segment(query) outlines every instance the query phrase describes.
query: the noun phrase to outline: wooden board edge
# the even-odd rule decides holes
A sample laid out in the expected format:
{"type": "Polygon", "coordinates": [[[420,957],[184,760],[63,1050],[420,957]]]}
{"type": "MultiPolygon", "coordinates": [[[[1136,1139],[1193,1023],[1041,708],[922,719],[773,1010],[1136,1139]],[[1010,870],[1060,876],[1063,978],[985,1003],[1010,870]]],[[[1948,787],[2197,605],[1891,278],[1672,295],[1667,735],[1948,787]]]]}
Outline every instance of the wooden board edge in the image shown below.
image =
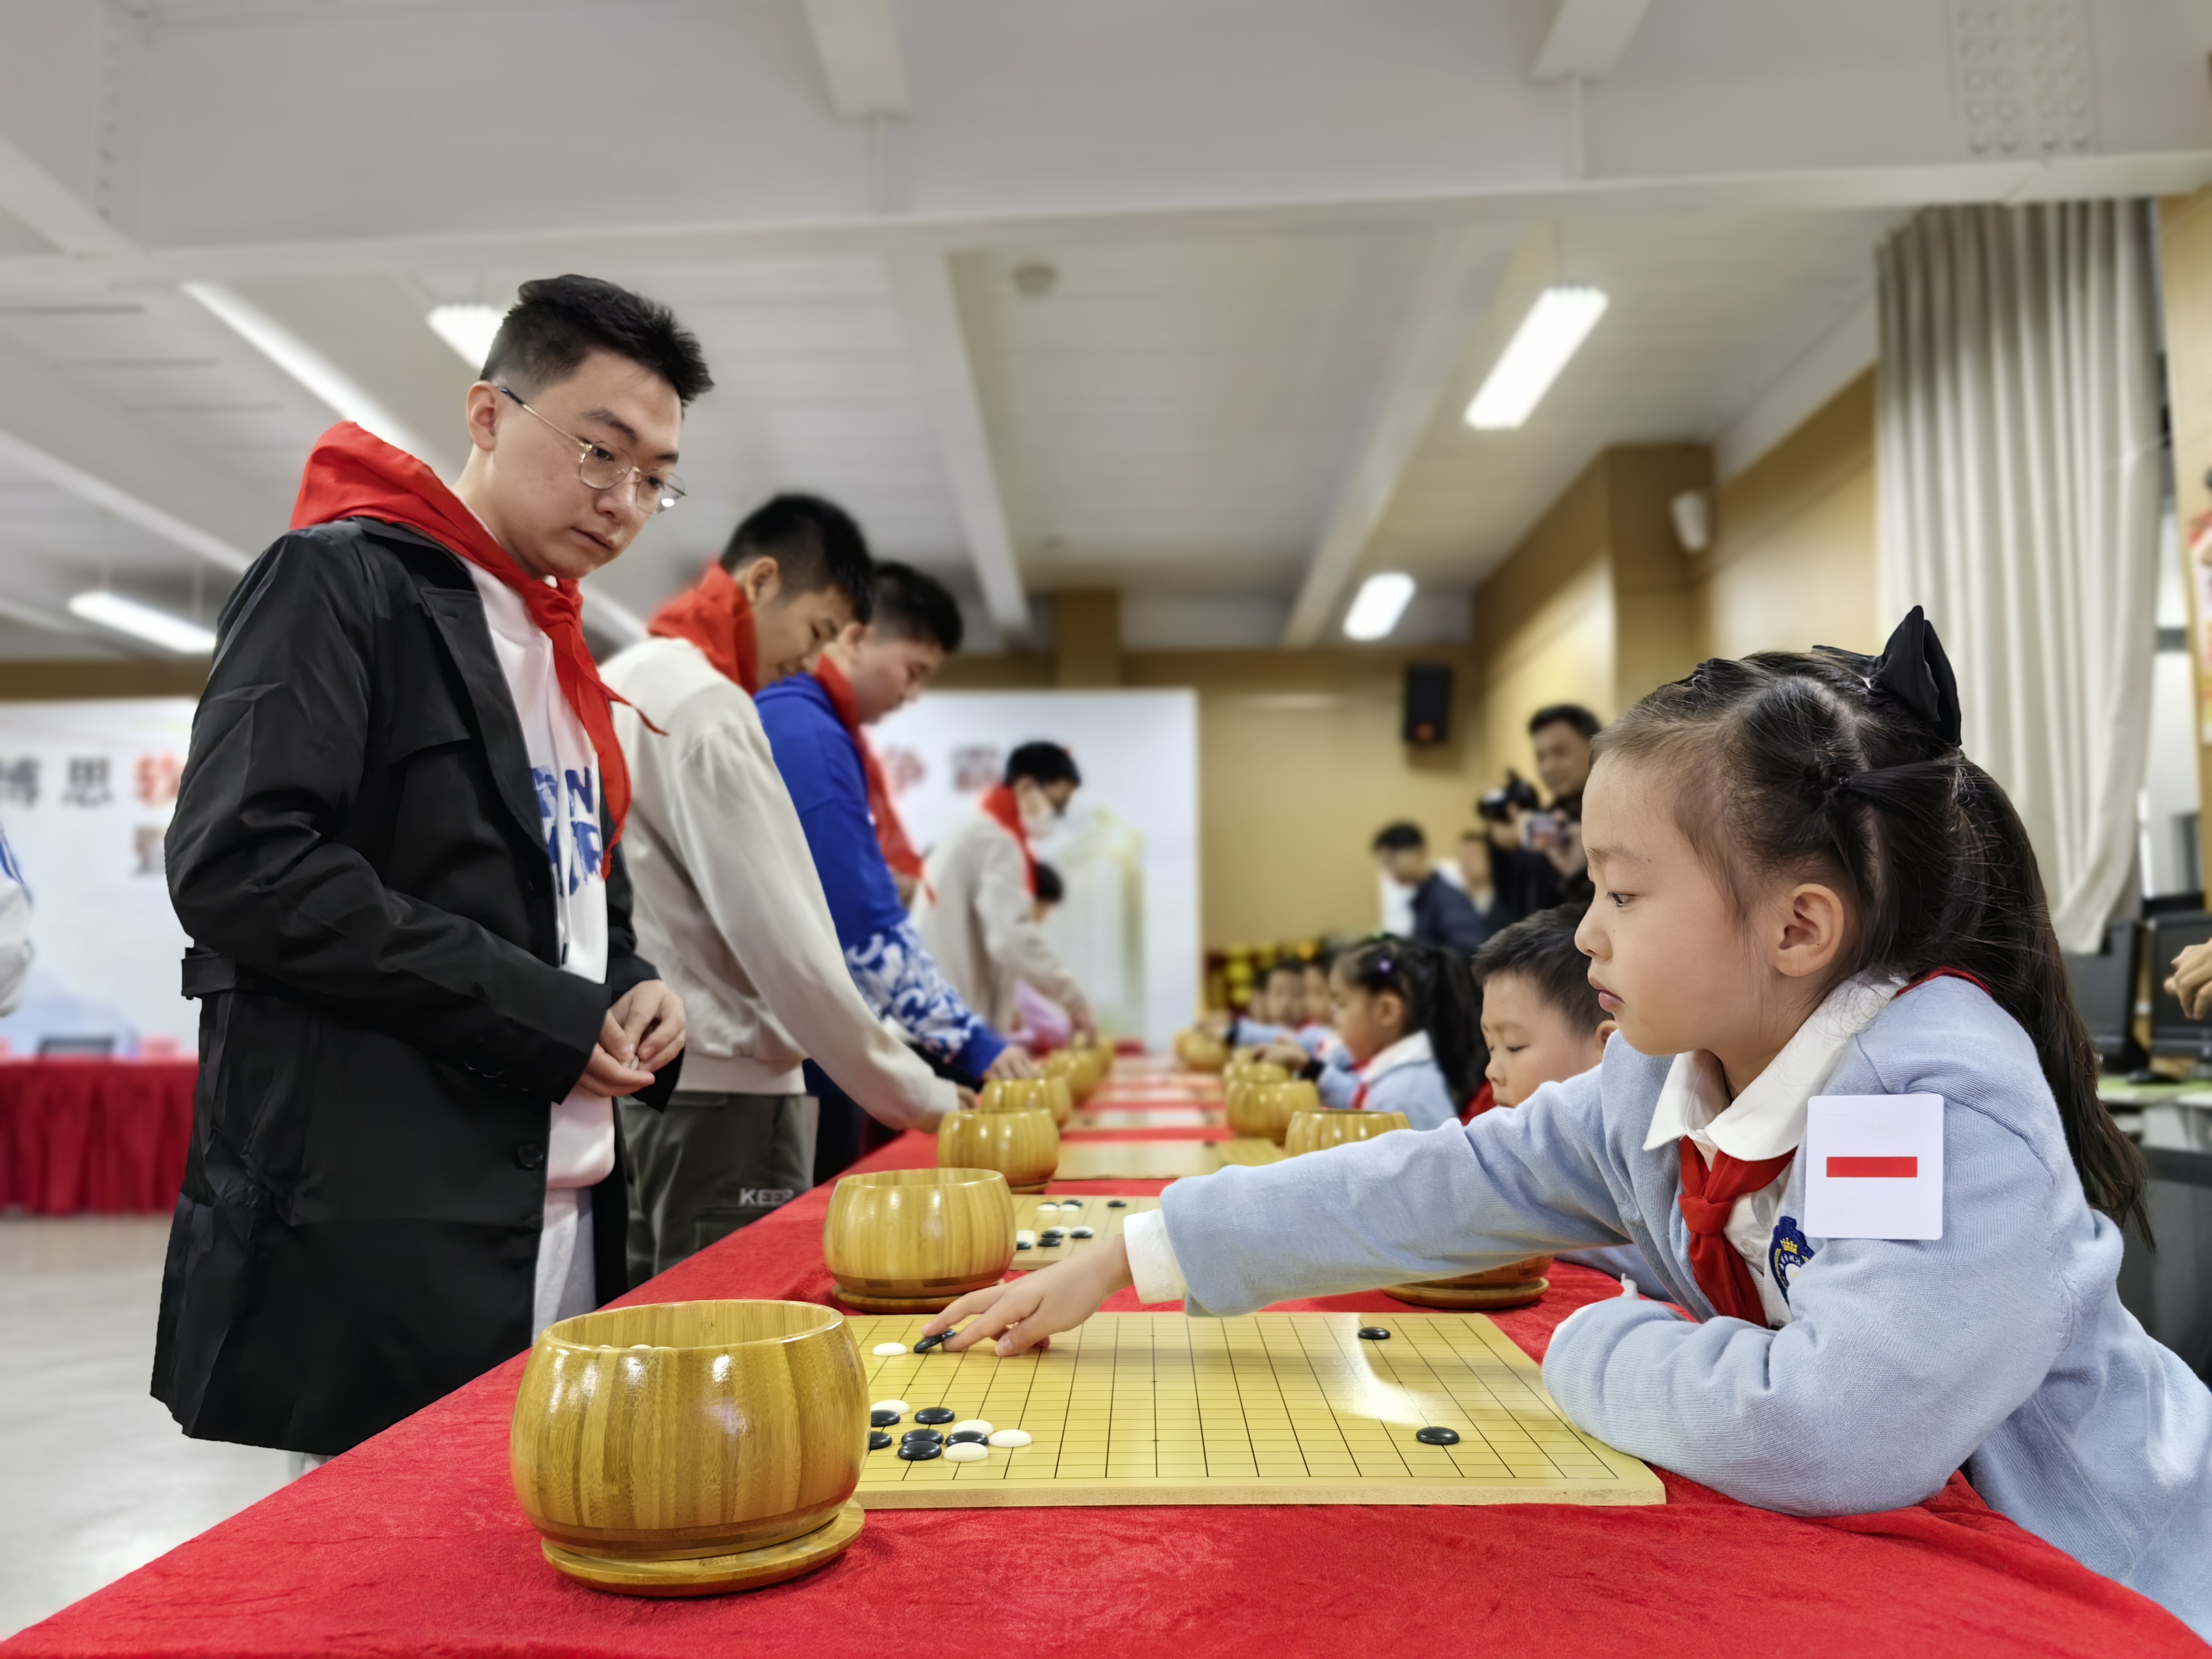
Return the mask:
{"type": "Polygon", "coordinates": [[[1232,1490],[1221,1484],[1177,1484],[1164,1480],[1140,1486],[1111,1486],[1071,1480],[1034,1486],[997,1482],[945,1483],[856,1490],[854,1498],[867,1510],[888,1510],[1167,1506],[1248,1507],[1362,1505],[1382,1506],[1463,1506],[1548,1504],[1587,1507],[1663,1506],[1668,1499],[1656,1475],[1640,1480],[1625,1480],[1616,1487],[1556,1482],[1431,1483],[1385,1478],[1272,1486],[1262,1481],[1238,1482],[1232,1490]]]}

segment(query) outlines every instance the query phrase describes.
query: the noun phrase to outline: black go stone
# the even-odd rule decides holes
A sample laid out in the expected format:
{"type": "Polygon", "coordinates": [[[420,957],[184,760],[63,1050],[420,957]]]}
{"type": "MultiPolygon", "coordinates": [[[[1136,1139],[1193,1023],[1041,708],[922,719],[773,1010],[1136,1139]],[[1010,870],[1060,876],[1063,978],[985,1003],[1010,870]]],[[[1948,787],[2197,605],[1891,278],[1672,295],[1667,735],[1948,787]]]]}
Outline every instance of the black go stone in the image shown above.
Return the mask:
{"type": "Polygon", "coordinates": [[[1077,1239],[1084,1239],[1094,1237],[1094,1230],[1086,1226],[1079,1226],[1072,1230],[1071,1237],[1077,1239]]]}
{"type": "Polygon", "coordinates": [[[896,1424],[900,1419],[900,1413],[888,1409],[874,1408],[870,1413],[870,1423],[872,1427],[885,1428],[896,1424]]]}
{"type": "Polygon", "coordinates": [[[954,1421],[957,1413],[950,1408],[939,1406],[926,1407],[917,1412],[915,1419],[918,1425],[933,1425],[954,1421]]]}
{"type": "Polygon", "coordinates": [[[1107,1202],[1107,1207],[1127,1207],[1126,1200],[1120,1199],[1109,1199],[1107,1202]]]}
{"type": "Polygon", "coordinates": [[[982,1431],[975,1430],[961,1430],[951,1434],[948,1438],[948,1443],[980,1443],[987,1441],[987,1437],[982,1431]]]}
{"type": "Polygon", "coordinates": [[[1034,1248],[1030,1242],[1017,1240],[1016,1246],[1017,1250],[1027,1250],[1034,1248]]]}
{"type": "Polygon", "coordinates": [[[1414,1433],[1416,1440],[1425,1444],[1444,1446],[1458,1443],[1461,1439],[1460,1434],[1451,1428],[1437,1425],[1421,1427],[1414,1433]]]}
{"type": "Polygon", "coordinates": [[[936,1459],[942,1455],[942,1444],[933,1442],[908,1442],[901,1445],[896,1455],[901,1460],[918,1462],[936,1459]]]}
{"type": "Polygon", "coordinates": [[[942,1443],[945,1437],[941,1432],[933,1429],[916,1429],[908,1431],[901,1437],[902,1443],[942,1443]]]}
{"type": "Polygon", "coordinates": [[[1362,1340],[1377,1341],[1390,1339],[1391,1332],[1386,1328],[1370,1326],[1360,1328],[1356,1334],[1362,1340]]]}
{"type": "Polygon", "coordinates": [[[871,1430],[868,1439],[868,1449],[872,1452],[889,1447],[893,1443],[890,1434],[881,1430],[871,1430]]]}

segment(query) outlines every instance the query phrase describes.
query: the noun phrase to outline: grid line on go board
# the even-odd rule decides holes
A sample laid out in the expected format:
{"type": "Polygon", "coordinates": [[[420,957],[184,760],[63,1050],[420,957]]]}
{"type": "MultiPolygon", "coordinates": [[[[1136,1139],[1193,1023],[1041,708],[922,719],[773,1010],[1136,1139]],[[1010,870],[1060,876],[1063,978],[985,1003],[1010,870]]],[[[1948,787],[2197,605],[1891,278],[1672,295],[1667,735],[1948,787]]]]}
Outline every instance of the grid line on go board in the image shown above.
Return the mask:
{"type": "MultiPolygon", "coordinates": [[[[1223,1320],[1135,1314],[1097,1316],[1040,1353],[1000,1361],[988,1346],[960,1355],[907,1353],[868,1361],[872,1399],[898,1396],[916,1410],[933,1404],[1031,1434],[1030,1447],[993,1449],[981,1462],[901,1462],[890,1449],[868,1455],[858,1496],[868,1506],[1168,1503],[1663,1502],[1656,1478],[1643,1465],[1574,1428],[1543,1391],[1540,1370],[1480,1314],[1390,1316],[1389,1341],[1359,1340],[1360,1316],[1267,1313],[1223,1320]],[[1461,1441],[1441,1448],[1416,1441],[1413,1430],[1426,1424],[1454,1428],[1461,1441]]],[[[860,1347],[919,1337],[921,1316],[854,1317],[860,1347]]]]}

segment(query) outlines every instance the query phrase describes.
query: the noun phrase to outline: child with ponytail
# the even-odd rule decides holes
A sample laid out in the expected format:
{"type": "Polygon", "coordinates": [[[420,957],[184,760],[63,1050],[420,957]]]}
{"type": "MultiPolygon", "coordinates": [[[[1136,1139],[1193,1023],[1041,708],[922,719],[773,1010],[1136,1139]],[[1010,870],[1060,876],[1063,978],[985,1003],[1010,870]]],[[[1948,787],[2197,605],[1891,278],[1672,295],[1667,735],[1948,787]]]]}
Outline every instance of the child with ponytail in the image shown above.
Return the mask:
{"type": "Polygon", "coordinates": [[[1329,990],[1335,1043],[1327,1061],[1310,1060],[1300,1038],[1280,1042],[1264,1050],[1264,1055],[1316,1079],[1324,1107],[1403,1112],[1415,1129],[1431,1129],[1455,1120],[1480,1073],[1479,1016],[1469,967],[1455,952],[1386,934],[1342,951],[1330,967],[1329,990]]]}
{"type": "Polygon", "coordinates": [[[947,1349],[994,1336],[1006,1354],[1075,1325],[1121,1285],[1200,1315],[1490,1268],[1541,1253],[1633,1243],[1687,1318],[1658,1301],[1625,1297],[1580,1309],[1553,1334],[1543,1370],[1553,1397],[1592,1435],[1754,1504],[1804,1515],[1864,1513],[1918,1502],[1960,1469],[1993,1509],[2212,1636],[2212,1392],[2123,1308],[2116,1291],[2123,1224],[2142,1215],[2142,1164],[2096,1096],[2094,1052],[2071,1005],[2033,851],[2004,792],[1961,751],[1958,690],[1941,646],[1917,609],[1876,659],[1832,649],[1714,662],[1647,697],[1600,738],[1583,818],[1596,896],[1577,938],[1615,1034],[1599,1067],[1471,1121],[1179,1182],[1108,1246],[953,1304],[927,1330],[972,1318],[947,1349]]]}

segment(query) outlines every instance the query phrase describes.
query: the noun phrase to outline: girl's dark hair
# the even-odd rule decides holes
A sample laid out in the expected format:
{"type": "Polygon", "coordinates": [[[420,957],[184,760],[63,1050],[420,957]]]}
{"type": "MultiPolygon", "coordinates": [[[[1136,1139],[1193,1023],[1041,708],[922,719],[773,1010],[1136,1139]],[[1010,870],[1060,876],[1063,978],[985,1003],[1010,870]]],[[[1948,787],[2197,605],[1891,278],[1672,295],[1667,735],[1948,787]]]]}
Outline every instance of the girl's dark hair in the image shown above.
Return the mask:
{"type": "Polygon", "coordinates": [[[1438,1066],[1456,1105],[1463,1105],[1479,1084],[1486,1057],[1481,1049],[1479,1007],[1474,981],[1465,959],[1450,951],[1385,934],[1345,950],[1336,956],[1331,971],[1351,988],[1377,993],[1387,991],[1398,995],[1407,1008],[1407,1033],[1427,1031],[1438,1066]]]}
{"type": "Polygon", "coordinates": [[[2089,1204],[2124,1226],[2131,1217],[2148,1234],[2142,1156],[2119,1130],[2097,1093],[2098,1055],[2072,1001],[2033,848],[2003,789],[1957,747],[1957,702],[1941,651],[1915,615],[1879,660],[1831,648],[1706,661],[1689,678],[1650,693],[1596,739],[1597,755],[1657,763],[1698,785],[1674,792],[1676,823],[1746,912],[1754,884],[1816,872],[1838,884],[1853,909],[1853,933],[1832,970],[1830,987],[1864,972],[1914,980],[1944,967],[1971,974],[2029,1035],[2057,1103],[2067,1143],[2089,1204]],[[1919,706],[1889,659],[1910,646],[1911,674],[1923,674],[1922,650],[1945,690],[1919,706]]]}

